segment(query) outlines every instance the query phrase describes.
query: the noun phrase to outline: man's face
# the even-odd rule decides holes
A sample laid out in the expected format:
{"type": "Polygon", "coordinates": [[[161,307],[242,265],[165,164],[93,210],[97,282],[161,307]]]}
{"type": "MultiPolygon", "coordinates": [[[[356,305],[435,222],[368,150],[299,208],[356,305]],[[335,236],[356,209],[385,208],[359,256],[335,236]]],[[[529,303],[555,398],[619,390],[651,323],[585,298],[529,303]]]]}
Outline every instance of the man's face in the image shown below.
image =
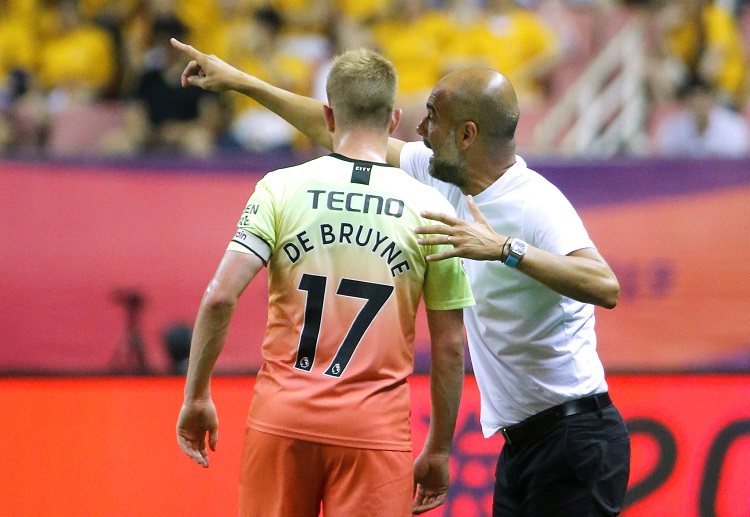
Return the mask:
{"type": "Polygon", "coordinates": [[[455,141],[455,129],[452,125],[450,119],[447,115],[446,102],[446,95],[436,88],[431,95],[427,102],[427,114],[417,127],[418,134],[422,136],[424,144],[434,152],[429,164],[429,174],[439,180],[461,187],[465,186],[465,173],[462,160],[455,141]]]}

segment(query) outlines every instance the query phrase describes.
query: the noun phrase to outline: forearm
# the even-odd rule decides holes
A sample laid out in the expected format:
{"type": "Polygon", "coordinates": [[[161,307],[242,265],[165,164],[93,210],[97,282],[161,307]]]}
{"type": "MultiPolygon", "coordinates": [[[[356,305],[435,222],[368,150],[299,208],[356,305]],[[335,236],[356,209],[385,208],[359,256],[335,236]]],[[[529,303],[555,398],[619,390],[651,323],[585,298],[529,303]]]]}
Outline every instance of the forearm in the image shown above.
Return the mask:
{"type": "Polygon", "coordinates": [[[233,90],[248,96],[287,121],[318,144],[331,149],[332,143],[323,115],[322,102],[314,99],[298,95],[271,85],[230,65],[213,55],[207,55],[173,38],[170,41],[173,47],[184,53],[192,59],[183,72],[181,78],[182,87],[194,86],[213,91],[233,90]]]}
{"type": "Polygon", "coordinates": [[[227,250],[202,299],[193,332],[185,390],[185,400],[191,400],[210,397],[210,379],[212,371],[226,340],[230,322],[238,301],[245,288],[263,266],[262,260],[254,254],[227,250]]]}
{"type": "Polygon", "coordinates": [[[592,249],[580,250],[566,256],[560,256],[529,246],[526,254],[516,267],[520,271],[543,284],[558,293],[584,303],[589,303],[606,308],[612,308],[616,305],[619,294],[619,284],[612,270],[603,260],[598,260],[598,253],[592,249]]]}
{"type": "Polygon", "coordinates": [[[250,97],[285,120],[316,143],[328,149],[332,149],[332,141],[331,136],[327,129],[323,115],[323,107],[324,103],[315,99],[296,94],[269,84],[253,76],[243,73],[236,76],[232,83],[231,89],[250,97]]]}
{"type": "Polygon", "coordinates": [[[185,388],[185,400],[194,400],[210,397],[210,380],[213,369],[224,345],[228,331],[230,321],[236,305],[228,303],[209,303],[206,295],[199,310],[194,329],[190,352],[189,363],[185,388]]]}
{"type": "Polygon", "coordinates": [[[427,440],[425,445],[425,449],[435,453],[448,454],[451,450],[462,390],[464,377],[463,366],[463,360],[461,360],[460,368],[444,368],[433,365],[430,375],[431,419],[427,440]]]}
{"type": "Polygon", "coordinates": [[[464,378],[464,343],[461,310],[453,311],[428,311],[428,323],[432,340],[430,380],[431,412],[430,426],[424,450],[436,454],[450,454],[458,413],[464,378]],[[446,326],[446,320],[452,320],[458,324],[446,326]]]}
{"type": "MultiPolygon", "coordinates": [[[[613,272],[602,256],[593,248],[582,248],[563,257],[529,245],[524,256],[516,266],[517,270],[538,281],[558,293],[585,303],[589,303],[612,309],[616,305],[619,294],[619,284],[613,272]]],[[[500,234],[494,231],[473,200],[471,196],[466,196],[467,203],[475,222],[468,222],[449,215],[433,212],[422,212],[423,217],[444,223],[444,225],[429,225],[416,228],[416,233],[424,236],[417,241],[422,245],[451,244],[452,248],[427,256],[428,261],[443,260],[452,257],[459,257],[481,261],[506,261],[510,250],[510,244],[513,237],[500,234]]]]}

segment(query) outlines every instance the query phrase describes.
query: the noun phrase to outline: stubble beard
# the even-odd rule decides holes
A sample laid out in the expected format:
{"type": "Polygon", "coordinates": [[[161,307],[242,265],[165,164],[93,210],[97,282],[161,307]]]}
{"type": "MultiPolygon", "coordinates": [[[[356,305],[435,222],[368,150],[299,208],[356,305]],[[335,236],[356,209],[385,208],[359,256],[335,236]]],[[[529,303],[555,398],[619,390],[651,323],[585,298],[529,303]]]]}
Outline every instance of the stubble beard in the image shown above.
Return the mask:
{"type": "Polygon", "coordinates": [[[433,156],[429,163],[428,172],[434,178],[444,182],[452,184],[460,188],[465,186],[463,167],[458,159],[439,159],[433,155],[433,156]]]}

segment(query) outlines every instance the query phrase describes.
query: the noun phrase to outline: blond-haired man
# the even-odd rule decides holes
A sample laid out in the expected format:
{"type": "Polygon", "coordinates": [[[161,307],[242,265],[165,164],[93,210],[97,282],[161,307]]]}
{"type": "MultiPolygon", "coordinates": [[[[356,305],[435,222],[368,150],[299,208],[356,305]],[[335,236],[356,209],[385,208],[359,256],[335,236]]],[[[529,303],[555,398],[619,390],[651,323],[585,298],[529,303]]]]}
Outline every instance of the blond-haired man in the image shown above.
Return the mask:
{"type": "MultiPolygon", "coordinates": [[[[257,376],[242,460],[240,484],[240,515],[259,517],[316,517],[322,507],[326,517],[376,516],[389,517],[421,513],[442,504],[448,491],[448,460],[463,380],[463,344],[462,309],[475,303],[459,259],[428,263],[426,256],[446,250],[444,245],[420,246],[413,227],[428,224],[421,211],[455,212],[438,191],[385,164],[389,134],[395,129],[401,112],[394,109],[397,74],[390,63],[374,52],[357,49],[337,58],[326,83],[330,103],[322,108],[334,153],[288,169],[271,172],[259,181],[240,218],[235,235],[201,303],[195,327],[183,405],[176,428],[179,447],[198,463],[207,468],[206,434],[214,450],[218,424],[209,389],[211,371],[222,346],[237,299],[262,266],[269,266],[269,306],[267,330],[262,346],[264,362],[257,376]],[[432,419],[425,448],[413,464],[411,454],[408,377],[412,373],[414,324],[420,298],[424,298],[432,341],[432,419]]],[[[174,41],[175,45],[197,57],[198,51],[174,41]]],[[[201,79],[201,66],[194,62],[191,73],[201,79]]]]}

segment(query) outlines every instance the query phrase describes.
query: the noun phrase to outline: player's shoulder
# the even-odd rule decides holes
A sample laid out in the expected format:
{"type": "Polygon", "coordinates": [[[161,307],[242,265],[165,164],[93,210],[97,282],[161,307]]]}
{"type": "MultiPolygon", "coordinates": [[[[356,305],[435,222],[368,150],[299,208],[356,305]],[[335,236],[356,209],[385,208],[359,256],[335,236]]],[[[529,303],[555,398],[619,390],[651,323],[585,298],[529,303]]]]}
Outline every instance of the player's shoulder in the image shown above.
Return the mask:
{"type": "Polygon", "coordinates": [[[328,156],[320,156],[303,162],[272,170],[266,173],[265,178],[276,179],[282,179],[291,175],[298,174],[303,174],[314,168],[319,168],[322,164],[323,160],[328,156]]]}
{"type": "Polygon", "coordinates": [[[416,206],[420,206],[422,210],[435,211],[451,213],[455,210],[443,194],[433,186],[422,182],[412,176],[405,171],[399,168],[393,167],[394,187],[407,198],[409,202],[416,206]]]}
{"type": "MultiPolygon", "coordinates": [[[[515,175],[519,183],[523,188],[533,190],[540,195],[545,194],[562,195],[562,193],[556,185],[551,181],[545,175],[530,167],[520,156],[516,156],[517,164],[516,174],[515,175]]],[[[541,202],[544,202],[543,196],[541,202]]],[[[537,199],[535,196],[533,199],[537,199]]]]}
{"type": "Polygon", "coordinates": [[[285,190],[297,183],[306,181],[312,177],[316,177],[316,171],[320,171],[322,167],[331,166],[325,164],[324,160],[327,156],[322,156],[297,164],[272,170],[266,173],[261,180],[267,187],[274,190],[279,189],[285,190]]]}

